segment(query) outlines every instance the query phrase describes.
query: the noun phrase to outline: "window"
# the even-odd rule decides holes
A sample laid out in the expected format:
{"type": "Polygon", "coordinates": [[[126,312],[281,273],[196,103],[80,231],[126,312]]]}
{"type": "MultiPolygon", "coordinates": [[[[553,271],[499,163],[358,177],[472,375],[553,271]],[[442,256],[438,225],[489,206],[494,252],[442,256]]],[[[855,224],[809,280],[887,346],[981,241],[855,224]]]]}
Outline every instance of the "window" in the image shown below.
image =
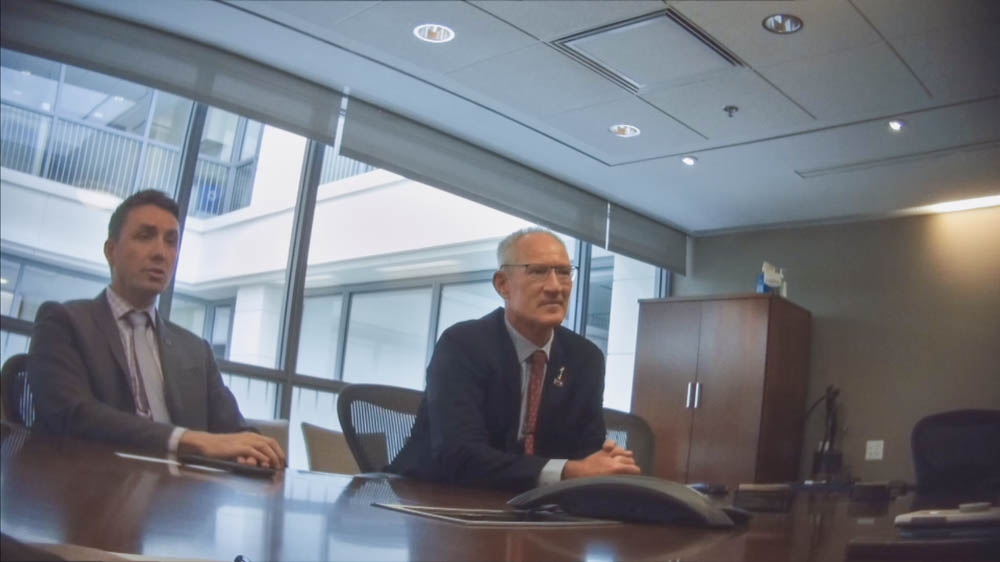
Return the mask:
{"type": "Polygon", "coordinates": [[[487,314],[496,308],[503,305],[502,299],[496,292],[491,281],[460,283],[445,285],[442,289],[439,312],[437,337],[439,338],[445,329],[460,321],[478,318],[487,314]]]}
{"type": "Polygon", "coordinates": [[[246,161],[230,161],[237,145],[245,140],[249,120],[214,108],[209,108],[205,131],[201,142],[185,231],[179,257],[176,282],[189,296],[212,301],[230,299],[236,302],[228,309],[216,310],[210,339],[218,356],[235,362],[277,369],[286,285],[286,277],[293,218],[306,142],[304,138],[271,126],[260,127],[260,153],[246,161]]]}
{"type": "Polygon", "coordinates": [[[590,279],[585,333],[587,337],[601,348],[605,355],[606,369],[604,403],[606,407],[627,411],[631,408],[631,392],[638,321],[638,299],[657,297],[657,267],[598,248],[592,248],[590,279]]]}
{"type": "MultiPolygon", "coordinates": [[[[509,233],[533,223],[325,148],[311,230],[294,239],[305,152],[309,141],[305,137],[248,117],[98,72],[3,49],[0,53],[0,186],[2,190],[0,315],[31,321],[42,301],[94,297],[107,285],[109,272],[102,250],[110,214],[123,198],[145,187],[159,189],[189,202],[173,295],[168,295],[170,320],[207,339],[245,416],[255,418],[287,417],[291,420],[290,463],[297,468],[307,466],[299,426],[302,420],[337,429],[336,397],[345,382],[371,382],[423,388],[426,365],[437,337],[453,323],[481,317],[503,303],[492,287],[497,242],[509,233]],[[290,258],[306,258],[305,287],[288,287],[290,258]],[[196,155],[193,183],[178,184],[183,154],[196,155]],[[186,140],[191,118],[205,111],[201,136],[186,140]],[[298,321],[297,349],[282,347],[296,339],[283,323],[288,316],[298,321]],[[301,303],[286,302],[288,294],[303,295],[301,303]],[[282,359],[295,354],[295,365],[282,359]]],[[[574,283],[576,290],[589,282],[589,298],[568,316],[584,315],[576,324],[606,352],[608,363],[606,404],[628,410],[638,298],[655,296],[656,268],[594,247],[589,276],[574,283]]],[[[28,334],[9,331],[0,332],[3,356],[27,349],[28,334]]],[[[560,234],[571,257],[588,253],[578,240],[560,234]]]]}
{"type": "Polygon", "coordinates": [[[339,339],[343,296],[342,295],[307,296],[304,303],[297,369],[298,373],[332,380],[336,378],[337,368],[336,358],[339,339]]]}
{"type": "Polygon", "coordinates": [[[379,292],[352,295],[345,354],[344,380],[349,382],[383,384],[413,388],[423,388],[428,345],[428,336],[431,302],[431,288],[379,292]]]}

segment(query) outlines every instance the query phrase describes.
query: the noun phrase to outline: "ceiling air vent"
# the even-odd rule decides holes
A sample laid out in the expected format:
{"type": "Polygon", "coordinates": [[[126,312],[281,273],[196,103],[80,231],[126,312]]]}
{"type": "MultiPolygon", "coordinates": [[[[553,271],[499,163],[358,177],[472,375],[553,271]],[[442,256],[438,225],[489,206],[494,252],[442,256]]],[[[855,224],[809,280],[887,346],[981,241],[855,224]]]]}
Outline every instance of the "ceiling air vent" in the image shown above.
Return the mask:
{"type": "Polygon", "coordinates": [[[738,57],[672,8],[662,12],[658,12],[603,26],[552,41],[551,45],[582,64],[634,93],[640,93],[655,85],[687,83],[709,74],[733,67],[746,66],[738,57]]]}

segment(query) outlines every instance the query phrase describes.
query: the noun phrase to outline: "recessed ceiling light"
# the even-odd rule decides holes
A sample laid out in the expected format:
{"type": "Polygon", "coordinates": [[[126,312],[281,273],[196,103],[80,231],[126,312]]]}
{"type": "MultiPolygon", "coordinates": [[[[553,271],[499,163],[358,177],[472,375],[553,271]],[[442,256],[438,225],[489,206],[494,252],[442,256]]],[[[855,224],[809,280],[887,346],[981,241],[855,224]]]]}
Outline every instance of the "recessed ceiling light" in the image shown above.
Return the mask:
{"type": "Polygon", "coordinates": [[[762,22],[763,27],[772,33],[781,34],[790,34],[799,31],[803,26],[802,20],[797,16],[789,14],[774,14],[764,19],[762,22]]]}
{"type": "Polygon", "coordinates": [[[99,112],[96,112],[92,115],[97,119],[101,119],[104,117],[103,113],[99,112]]]}
{"type": "Polygon", "coordinates": [[[690,166],[694,166],[697,162],[698,158],[688,155],[690,156],[684,156],[681,160],[685,165],[690,166]]]}
{"type": "Polygon", "coordinates": [[[623,138],[627,138],[637,136],[642,133],[638,127],[628,124],[615,124],[609,127],[610,132],[615,135],[623,138]]]}
{"type": "Polygon", "coordinates": [[[903,130],[906,125],[905,121],[901,120],[892,120],[887,123],[889,128],[892,132],[899,132],[903,130]]]}
{"type": "Polygon", "coordinates": [[[119,95],[116,95],[112,97],[112,101],[120,103],[125,101],[125,99],[124,97],[119,95]]]}
{"type": "Polygon", "coordinates": [[[417,38],[423,41],[433,43],[443,43],[451,41],[455,36],[454,30],[444,25],[427,23],[418,26],[414,28],[413,33],[417,38]]]}
{"type": "Polygon", "coordinates": [[[0,278],[0,285],[4,285],[8,284],[8,280],[5,278],[0,278]]]}

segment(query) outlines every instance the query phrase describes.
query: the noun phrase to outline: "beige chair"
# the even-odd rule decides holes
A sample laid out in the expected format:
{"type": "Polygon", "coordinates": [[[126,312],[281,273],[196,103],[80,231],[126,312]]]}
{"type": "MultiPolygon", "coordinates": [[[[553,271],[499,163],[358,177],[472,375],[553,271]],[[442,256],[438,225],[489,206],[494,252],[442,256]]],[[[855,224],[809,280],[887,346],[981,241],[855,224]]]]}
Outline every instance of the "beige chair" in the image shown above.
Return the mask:
{"type": "Polygon", "coordinates": [[[246,419],[247,424],[259,430],[260,434],[275,439],[286,453],[288,452],[289,432],[289,421],[284,419],[251,419],[246,419]]]}
{"type": "Polygon", "coordinates": [[[308,423],[303,421],[301,426],[305,442],[308,461],[309,470],[345,474],[358,474],[360,470],[353,456],[343,433],[308,423]]]}

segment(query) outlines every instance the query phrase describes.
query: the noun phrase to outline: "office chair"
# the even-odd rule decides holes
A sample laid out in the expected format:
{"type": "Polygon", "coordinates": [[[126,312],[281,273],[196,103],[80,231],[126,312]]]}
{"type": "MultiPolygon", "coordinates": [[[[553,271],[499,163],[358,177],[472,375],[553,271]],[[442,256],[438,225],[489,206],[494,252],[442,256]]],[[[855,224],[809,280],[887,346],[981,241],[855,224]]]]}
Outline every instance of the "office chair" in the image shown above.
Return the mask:
{"type": "Polygon", "coordinates": [[[10,356],[0,370],[0,395],[2,395],[4,421],[20,424],[26,427],[31,427],[35,418],[35,414],[32,397],[27,378],[27,354],[22,353],[10,356]]]}
{"type": "Polygon", "coordinates": [[[357,474],[361,471],[350,449],[343,433],[305,422],[301,422],[301,427],[305,442],[309,471],[329,472],[343,474],[357,474]]]}
{"type": "Polygon", "coordinates": [[[620,446],[633,452],[636,463],[642,470],[643,474],[648,475],[652,474],[653,462],[654,436],[651,429],[647,422],[640,416],[617,410],[606,408],[603,410],[607,434],[607,438],[613,440],[620,446]]]}
{"type": "Polygon", "coordinates": [[[245,420],[248,425],[257,429],[261,435],[273,438],[278,442],[284,452],[288,453],[289,431],[289,421],[285,419],[251,419],[249,418],[245,420]]]}
{"type": "Polygon", "coordinates": [[[1000,495],[1000,410],[987,410],[967,409],[942,412],[927,416],[917,422],[911,435],[911,446],[917,483],[917,489],[919,494],[953,493],[972,499],[977,497],[991,500],[1000,495]]]}
{"type": "Polygon", "coordinates": [[[337,407],[339,419],[348,445],[361,471],[366,472],[382,471],[403,447],[410,434],[424,392],[411,389],[373,384],[355,384],[346,386],[339,394],[337,407]]]}

